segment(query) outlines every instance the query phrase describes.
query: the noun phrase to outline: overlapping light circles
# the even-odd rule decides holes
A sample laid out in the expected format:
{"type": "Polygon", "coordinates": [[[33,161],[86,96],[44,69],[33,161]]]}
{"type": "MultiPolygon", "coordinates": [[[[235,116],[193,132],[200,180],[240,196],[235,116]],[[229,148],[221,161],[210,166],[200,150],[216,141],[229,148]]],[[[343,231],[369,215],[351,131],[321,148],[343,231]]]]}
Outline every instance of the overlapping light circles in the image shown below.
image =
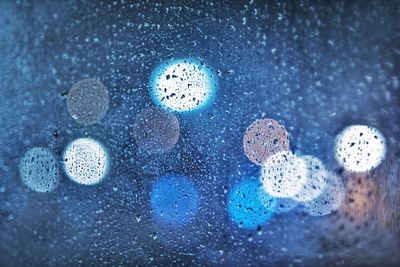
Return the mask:
{"type": "Polygon", "coordinates": [[[260,179],[266,193],[276,198],[277,205],[275,209],[276,212],[285,212],[291,210],[299,204],[305,211],[311,215],[319,216],[326,215],[338,208],[342,200],[344,192],[344,188],[340,177],[327,170],[324,165],[318,158],[306,155],[302,156],[297,155],[289,151],[289,143],[288,134],[283,126],[279,125],[274,119],[259,119],[252,123],[247,129],[243,139],[244,150],[247,157],[256,164],[261,166],[261,172],[260,179]]]}
{"type": "Polygon", "coordinates": [[[216,78],[211,68],[202,61],[194,58],[185,58],[183,59],[177,59],[168,61],[156,67],[151,76],[149,85],[150,89],[150,94],[155,104],[170,111],[183,112],[187,112],[202,109],[212,102],[216,92],[216,78]]]}
{"type": "Polygon", "coordinates": [[[246,156],[254,163],[258,165],[263,165],[268,158],[273,155],[279,152],[283,151],[287,151],[289,148],[289,141],[288,134],[285,128],[276,121],[272,119],[258,119],[251,124],[247,129],[244,135],[243,141],[243,145],[246,156]]]}
{"type": "Polygon", "coordinates": [[[336,138],[335,152],[338,163],[347,170],[355,172],[365,172],[375,168],[384,160],[386,152],[386,142],[384,137],[380,131],[373,127],[362,125],[353,125],[344,129],[336,138]]]}
{"type": "Polygon", "coordinates": [[[333,172],[329,172],[327,182],[325,188],[321,194],[316,198],[310,201],[304,202],[302,204],[304,209],[309,215],[314,216],[321,216],[330,214],[333,211],[339,208],[344,198],[345,192],[343,184],[340,177],[334,174],[333,172]]]}
{"type": "Polygon", "coordinates": [[[318,158],[310,156],[302,156],[301,158],[306,162],[307,170],[306,181],[303,185],[300,191],[293,196],[293,199],[297,201],[309,201],[319,196],[324,190],[328,180],[329,172],[325,168],[322,162],[318,158]]]}
{"type": "MultiPolygon", "coordinates": [[[[241,227],[251,229],[263,224],[276,212],[285,212],[299,205],[311,216],[321,216],[326,215],[339,208],[344,199],[345,189],[340,177],[325,168],[324,164],[316,157],[296,155],[289,150],[289,135],[285,128],[273,119],[257,119],[247,128],[243,138],[243,149],[248,159],[261,167],[260,180],[246,179],[235,185],[228,195],[228,212],[232,220],[241,227]]],[[[150,78],[149,90],[153,101],[161,110],[152,107],[142,110],[135,119],[133,133],[138,146],[150,153],[161,153],[171,150],[179,140],[180,128],[178,119],[171,112],[189,112],[203,109],[213,101],[216,94],[217,86],[216,76],[211,68],[202,61],[194,58],[184,58],[164,62],[155,68],[150,78]]],[[[187,177],[173,174],[160,177],[154,184],[151,193],[151,204],[153,214],[159,222],[172,226],[180,226],[185,224],[195,216],[199,205],[199,196],[197,188],[187,177]]],[[[362,125],[353,125],[346,128],[336,137],[335,154],[338,163],[347,170],[353,172],[364,172],[374,169],[384,160],[386,152],[386,141],[382,133],[374,127],[362,125]]],[[[71,142],[65,149],[63,155],[64,170],[69,178],[79,184],[88,185],[98,184],[106,177],[110,160],[108,152],[102,144],[92,138],[79,138],[71,142]]],[[[79,124],[89,125],[99,122],[106,114],[109,104],[109,96],[107,88],[97,79],[85,79],[75,84],[67,95],[67,107],[70,114],[79,124]]],[[[32,148],[21,158],[19,168],[21,180],[30,189],[37,192],[48,192],[54,190],[59,184],[58,164],[53,154],[45,148],[32,148]]]]}
{"type": "Polygon", "coordinates": [[[275,154],[268,158],[262,167],[261,174],[261,179],[264,189],[271,195],[275,197],[294,197],[300,191],[307,181],[307,163],[301,158],[288,151],[284,151],[275,154]]]}
{"type": "Polygon", "coordinates": [[[262,188],[262,186],[257,179],[246,179],[234,186],[228,195],[228,213],[231,219],[242,228],[247,229],[254,229],[258,226],[262,225],[267,222],[272,215],[276,206],[276,199],[267,194],[262,188]]]}
{"type": "Polygon", "coordinates": [[[86,138],[80,138],[71,142],[66,148],[63,156],[64,168],[66,173],[70,179],[77,183],[85,185],[93,185],[98,183],[104,179],[107,173],[109,164],[109,156],[103,145],[94,139],[86,138]]]}

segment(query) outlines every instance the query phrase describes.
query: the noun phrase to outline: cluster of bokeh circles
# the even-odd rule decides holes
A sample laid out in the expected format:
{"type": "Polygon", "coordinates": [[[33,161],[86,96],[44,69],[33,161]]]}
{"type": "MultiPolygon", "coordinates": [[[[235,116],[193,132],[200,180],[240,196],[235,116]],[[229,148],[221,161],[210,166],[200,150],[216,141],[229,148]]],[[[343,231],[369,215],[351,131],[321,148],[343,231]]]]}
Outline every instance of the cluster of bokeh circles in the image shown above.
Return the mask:
{"type": "MultiPolygon", "coordinates": [[[[260,171],[258,175],[237,180],[230,188],[227,195],[226,209],[231,220],[241,228],[253,229],[267,222],[275,213],[288,212],[296,207],[313,217],[327,215],[339,208],[344,198],[345,188],[340,176],[328,169],[320,159],[311,155],[300,155],[291,151],[290,146],[289,134],[283,125],[271,118],[259,118],[246,128],[243,138],[243,150],[248,159],[259,167],[260,171]]],[[[173,150],[180,137],[180,125],[177,114],[197,111],[208,108],[214,102],[218,85],[214,70],[201,60],[193,58],[167,60],[155,67],[149,81],[149,93],[154,105],[141,110],[135,118],[132,131],[138,147],[150,154],[164,153],[173,150]]],[[[70,142],[64,149],[61,162],[47,147],[35,147],[30,149],[21,157],[19,169],[21,180],[30,189],[37,192],[49,192],[55,190],[60,183],[61,170],[73,181],[79,184],[88,186],[97,184],[105,179],[111,166],[111,156],[106,146],[98,140],[88,137],[80,137],[70,142]]],[[[178,227],[183,225],[195,217],[200,204],[199,191],[189,177],[180,173],[171,172],[163,175],[154,181],[150,194],[151,211],[157,221],[161,224],[178,227]]],[[[384,160],[386,152],[386,142],[384,136],[375,127],[362,125],[350,125],[337,135],[334,150],[337,161],[346,171],[358,173],[367,172],[375,168],[384,160]]],[[[74,84],[68,93],[66,103],[68,112],[75,121],[82,125],[93,125],[102,120],[107,113],[110,100],[109,93],[105,85],[97,79],[85,79],[74,84]]]]}
{"type": "MultiPolygon", "coordinates": [[[[70,179],[79,184],[88,185],[96,184],[106,177],[110,163],[110,156],[105,146],[99,141],[86,137],[82,137],[71,141],[64,150],[62,157],[62,168],[70,179]]],[[[107,111],[109,103],[109,94],[107,89],[98,79],[85,79],[75,84],[69,92],[67,99],[67,108],[71,116],[79,123],[85,125],[91,125],[100,121],[105,115],[107,111]]],[[[40,192],[50,192],[56,189],[60,181],[60,161],[47,147],[35,147],[28,150],[21,159],[19,169],[21,178],[24,184],[33,191],[40,192]]]]}
{"type": "MultiPolygon", "coordinates": [[[[246,228],[253,228],[264,222],[269,218],[266,214],[280,212],[286,212],[296,207],[312,216],[322,216],[327,215],[339,208],[345,198],[345,187],[340,176],[327,169],[322,161],[315,156],[307,155],[298,155],[290,151],[289,135],[285,128],[273,119],[258,119],[249,126],[244,134],[243,143],[244,151],[249,160],[260,166],[260,175],[253,184],[255,194],[248,194],[249,181],[245,181],[232,191],[230,195],[230,203],[237,203],[237,198],[241,198],[243,203],[248,203],[249,195],[258,196],[259,200],[253,200],[249,205],[234,205],[232,216],[236,222],[246,228]],[[263,203],[265,207],[260,207],[259,203],[263,203]],[[260,217],[260,209],[264,212],[260,217]]],[[[361,125],[350,125],[338,134],[335,141],[335,156],[339,165],[349,172],[367,172],[377,167],[385,159],[386,149],[385,138],[375,127],[361,125]]]]}

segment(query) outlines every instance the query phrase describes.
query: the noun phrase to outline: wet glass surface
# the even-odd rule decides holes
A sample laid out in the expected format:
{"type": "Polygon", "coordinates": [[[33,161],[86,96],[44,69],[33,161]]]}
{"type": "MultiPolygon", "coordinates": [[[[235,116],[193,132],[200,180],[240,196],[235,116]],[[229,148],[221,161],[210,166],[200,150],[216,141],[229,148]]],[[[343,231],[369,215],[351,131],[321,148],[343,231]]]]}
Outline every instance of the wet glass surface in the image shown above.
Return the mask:
{"type": "Polygon", "coordinates": [[[398,266],[400,262],[400,57],[400,2],[396,1],[139,1],[115,0],[111,1],[0,1],[0,266],[398,266]]]}

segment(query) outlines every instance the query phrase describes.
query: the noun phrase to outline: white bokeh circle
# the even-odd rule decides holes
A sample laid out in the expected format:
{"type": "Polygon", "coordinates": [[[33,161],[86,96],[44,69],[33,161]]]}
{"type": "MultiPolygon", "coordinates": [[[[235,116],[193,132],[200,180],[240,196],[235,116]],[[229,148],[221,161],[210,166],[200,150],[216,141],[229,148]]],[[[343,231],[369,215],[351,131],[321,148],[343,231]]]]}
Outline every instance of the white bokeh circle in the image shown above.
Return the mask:
{"type": "Polygon", "coordinates": [[[108,170],[109,160],[108,154],[103,145],[94,139],[86,138],[80,138],[71,142],[66,148],[63,155],[64,167],[66,173],[70,179],[80,184],[87,185],[93,185],[98,183],[105,178],[108,170]]]}
{"type": "Polygon", "coordinates": [[[329,172],[327,183],[322,193],[316,198],[310,201],[303,202],[303,208],[309,215],[314,216],[322,216],[330,214],[333,211],[338,209],[342,203],[345,195],[345,190],[344,186],[340,177],[336,175],[332,172],[329,172]]]}
{"type": "Polygon", "coordinates": [[[322,193],[326,186],[328,180],[329,174],[324,165],[318,158],[311,156],[302,156],[302,159],[306,162],[307,168],[307,172],[306,181],[301,189],[298,193],[293,196],[293,199],[297,201],[309,201],[316,198],[322,193]]]}
{"type": "Polygon", "coordinates": [[[307,171],[307,166],[305,161],[301,158],[288,151],[282,151],[273,155],[266,160],[261,170],[261,179],[264,188],[271,196],[284,198],[287,197],[292,197],[301,190],[306,181],[307,171]]]}
{"type": "Polygon", "coordinates": [[[335,154],[338,163],[347,170],[355,172],[366,172],[376,167],[384,160],[386,152],[386,142],[384,137],[380,131],[373,127],[362,125],[353,125],[346,128],[336,137],[335,154]]]}
{"type": "Polygon", "coordinates": [[[169,61],[158,66],[152,73],[150,81],[150,94],[157,105],[170,111],[185,112],[196,110],[204,107],[210,102],[214,95],[216,87],[215,76],[212,70],[201,61],[196,59],[187,58],[169,61]]]}

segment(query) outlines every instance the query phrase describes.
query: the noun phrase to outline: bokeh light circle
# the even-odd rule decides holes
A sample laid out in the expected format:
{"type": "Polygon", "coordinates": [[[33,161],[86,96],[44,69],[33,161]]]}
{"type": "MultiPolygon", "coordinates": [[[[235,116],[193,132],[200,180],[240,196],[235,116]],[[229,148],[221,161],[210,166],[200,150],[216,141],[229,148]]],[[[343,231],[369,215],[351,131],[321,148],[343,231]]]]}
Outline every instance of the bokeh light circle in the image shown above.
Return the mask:
{"type": "Polygon", "coordinates": [[[169,151],[175,146],[179,138],[180,130],[179,120],[173,114],[151,107],[143,110],[138,114],[135,120],[133,130],[134,136],[137,143],[140,147],[150,153],[160,153],[169,151]]]}
{"type": "Polygon", "coordinates": [[[386,142],[384,137],[380,131],[373,127],[362,125],[354,125],[346,128],[336,137],[335,152],[336,158],[339,164],[349,171],[360,172],[368,171],[376,167],[384,160],[386,152],[386,142]]]}
{"type": "Polygon", "coordinates": [[[152,187],[150,198],[153,215],[158,221],[165,225],[173,227],[179,227],[185,224],[195,216],[197,212],[199,204],[199,196],[198,191],[194,184],[185,176],[174,174],[169,174],[163,176],[156,180],[152,187]]]}
{"type": "Polygon", "coordinates": [[[271,195],[275,197],[280,197],[282,198],[295,196],[302,188],[306,182],[307,176],[307,166],[305,161],[301,158],[288,151],[283,151],[269,157],[262,167],[261,172],[261,179],[264,189],[271,195]]]}
{"type": "Polygon", "coordinates": [[[306,162],[307,168],[307,172],[306,181],[301,189],[298,193],[293,196],[293,199],[297,201],[309,201],[317,197],[321,194],[325,187],[329,176],[329,172],[326,169],[324,165],[318,158],[310,156],[302,156],[302,159],[306,162]]]}
{"type": "Polygon", "coordinates": [[[288,134],[285,128],[276,121],[272,119],[258,119],[251,124],[246,130],[244,135],[243,142],[244,151],[247,157],[254,163],[258,165],[262,165],[269,157],[279,152],[283,151],[287,151],[289,148],[289,141],[288,134]]]}
{"type": "Polygon", "coordinates": [[[19,169],[20,177],[23,183],[29,188],[34,191],[39,192],[49,192],[54,190],[59,184],[59,170],[57,161],[53,154],[47,149],[42,147],[34,147],[26,152],[24,156],[20,159],[19,169]]]}
{"type": "Polygon", "coordinates": [[[85,79],[78,82],[72,87],[67,96],[67,107],[70,114],[78,123],[86,125],[90,125],[99,122],[105,115],[108,109],[109,103],[109,94],[107,88],[99,80],[91,78],[92,79],[85,79]]]}
{"type": "Polygon", "coordinates": [[[181,59],[171,60],[159,65],[153,72],[150,79],[150,93],[155,103],[161,107],[171,111],[186,112],[201,109],[210,103],[214,99],[216,88],[216,77],[210,67],[206,66],[204,62],[193,58],[185,58],[181,59]]]}
{"type": "Polygon", "coordinates": [[[338,209],[342,203],[345,195],[345,190],[344,186],[340,177],[331,172],[327,174],[329,174],[325,188],[321,194],[316,198],[310,201],[307,201],[302,203],[304,209],[309,215],[314,216],[322,216],[327,215],[334,211],[338,209]]]}
{"type": "MultiPolygon", "coordinates": [[[[377,210],[382,211],[378,209],[381,199],[379,196],[379,179],[373,179],[378,177],[369,176],[365,174],[355,173],[350,173],[346,177],[347,179],[345,189],[345,199],[344,203],[340,207],[338,211],[344,217],[349,219],[354,222],[360,222],[374,215],[377,210]]],[[[378,219],[378,216],[375,218],[378,219]]]]}
{"type": "Polygon", "coordinates": [[[109,156],[103,145],[94,139],[86,138],[80,138],[71,142],[64,151],[63,159],[64,163],[64,169],[68,177],[72,180],[80,184],[87,185],[93,185],[98,183],[104,179],[108,171],[109,161],[109,156]]]}
{"type": "Polygon", "coordinates": [[[262,225],[267,222],[272,215],[276,206],[276,200],[263,190],[262,185],[260,182],[254,179],[249,179],[240,182],[232,188],[228,195],[228,213],[231,219],[242,228],[249,229],[254,229],[258,226],[262,225]]]}

